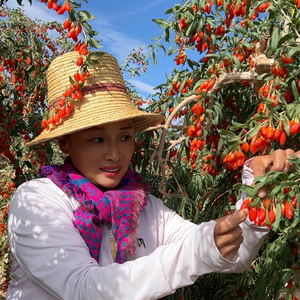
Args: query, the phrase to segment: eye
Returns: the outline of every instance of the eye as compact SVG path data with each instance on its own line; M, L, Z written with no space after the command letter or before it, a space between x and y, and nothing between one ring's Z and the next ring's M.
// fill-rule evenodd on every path
M131 135L126 135L122 137L122 141L127 141L131 139Z
M97 143L101 143L105 140L103 138L99 137L95 138L94 138L91 140Z

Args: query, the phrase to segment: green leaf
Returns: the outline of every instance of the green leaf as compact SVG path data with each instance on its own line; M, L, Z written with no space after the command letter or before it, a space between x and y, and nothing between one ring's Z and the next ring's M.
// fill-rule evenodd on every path
M220 151L224 144L224 140L221 136L218 143L218 151Z
M281 204L279 201L276 205L276 218L274 223L273 224L272 228L276 233L279 229L279 227L281 219Z
M98 61L100 57L102 57L105 53L106 52L98 51L94 51L96 52L92 52L88 54L87 59L87 60Z
M277 185L276 187L275 185L275 189L274 187L271 192L270 191L269 196L274 196L278 193L279 193L282 188L282 186L281 185Z
M249 207L253 207L258 206L261 200L259 197L256 197L253 202L252 201L249 205Z
M292 34L287 34L285 35L280 39L278 43L278 47L281 47L283 43L285 43L287 41L291 40L291 37L292 39L294 35Z
M90 19L94 19L96 18L87 11L83 10L82 11L78 11L79 19L84 22L88 22Z
M292 91L294 98L296 102L299 102L299 95L296 82L297 81L293 80L292 85Z
M287 53L287 57L289 57L293 56L297 53L300 52L300 47L290 47Z
M165 40L168 44L169 43L170 35L170 29L168 26L165 30Z
M155 67L157 64L157 59L156 55L154 51L152 51L152 56L154 64Z
M271 46L271 51L274 52L278 49L279 39L280 41L280 35L281 31L280 26L276 26L273 31L271 38L271 43L270 48Z
M185 36L190 36L192 34L196 31L197 21L197 20L195 17L190 25L189 25L187 30L185 34L187 35Z
M245 35L247 34L247 30L243 27L239 25L235 25L235 30L236 28L237 32L243 33L241 34Z
M165 13L166 14L174 13L173 12L173 8L168 9Z
M164 45L160 44L158 46L163 49L163 50L166 56L167 53L166 48L165 49Z
M233 132L228 131L226 130L220 129L219 131L220 137L223 137L225 139L229 139L234 141L236 141L234 140L239 141L239 139L237 135Z
M165 114L167 110L167 103L163 103L161 106L161 114L164 115L165 115Z
M86 38L86 39L89 46L93 46L91 47L99 49L103 47L104 46L102 46L98 43L100 42L95 39L96 38L89 37Z
M75 22L77 20L75 14L74 15L74 10L71 10L69 13L69 17L72 22Z
M83 26L86 30L88 34L88 35L93 36L93 31L91 26L87 23L82 23Z
M160 26L158 27L165 28L169 27L169 23L167 22L163 19L153 19L151 20Z
M217 102L214 106L214 122L216 125L219 124L220 118L221 120L223 116L222 109L218 104L217 106ZM235 139L235 138L236 137L232 138Z
M251 186L240 183L239 183L233 186L234 189L247 193L248 195L252 197L256 195L256 189L255 189Z

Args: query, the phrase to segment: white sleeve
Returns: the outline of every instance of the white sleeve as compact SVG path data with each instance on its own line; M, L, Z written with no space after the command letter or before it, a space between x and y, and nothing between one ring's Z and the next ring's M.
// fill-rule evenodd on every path
M53 189L52 184L41 181L33 186L29 183L23 184L16 192L11 203L9 217L9 237L12 254L31 281L58 299L68 300L123 299L137 300L142 299L157 299L169 294L174 293L177 288L191 284L201 275L211 272L220 272L235 265L235 263L227 261L219 253L210 250L214 244L213 233L215 222L213 221L192 227L184 238L166 245L158 247L151 255L121 264L114 263L102 268L90 255L87 246L73 225L72 218L73 214L69 199L64 193Z
M260 248L266 236L268 235L269 231L266 226L257 226L247 218L240 226L242 228L244 241L241 245L237 255L240 259L240 263L234 266L234 267L224 271L229 273L238 272L242 272L248 269L253 261L253 260L257 255ZM242 183L244 184L251 185L254 180L254 177L252 169L248 167L251 160L247 160L244 165L242 175ZM244 200L248 195L242 191L241 199L236 203L236 209L239 210Z

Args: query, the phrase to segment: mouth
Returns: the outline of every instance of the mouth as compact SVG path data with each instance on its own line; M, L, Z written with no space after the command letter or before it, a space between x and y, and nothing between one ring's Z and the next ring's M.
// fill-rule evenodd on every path
M121 167L117 166L115 167L106 167L100 168L100 170L106 173L115 173L120 171L121 169Z

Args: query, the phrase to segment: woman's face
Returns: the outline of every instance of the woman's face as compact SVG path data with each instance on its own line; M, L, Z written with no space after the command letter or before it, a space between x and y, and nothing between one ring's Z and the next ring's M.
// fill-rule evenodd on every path
M103 191L111 189L117 186L128 169L134 150L134 129L133 120L125 120L95 127L77 132L63 137L57 138L61 149L65 154L69 154L76 169L86 178Z

